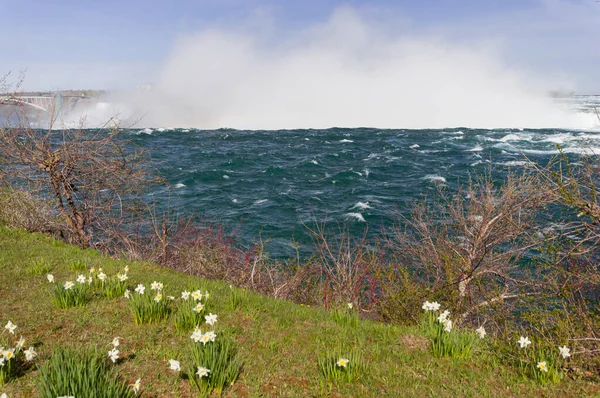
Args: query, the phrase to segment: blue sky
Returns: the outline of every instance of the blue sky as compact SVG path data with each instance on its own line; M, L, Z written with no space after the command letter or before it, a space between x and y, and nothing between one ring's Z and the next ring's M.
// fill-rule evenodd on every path
M112 88L151 82L159 73L178 41L211 28L251 32L268 30L271 40L292 35L296 32L327 20L336 9L343 6L353 8L373 24L381 24L405 34L441 37L451 42L469 44L487 41L498 43L502 56L510 66L531 71L541 71L562 76L579 92L600 92L600 3L590 0L377 0L370 1L308 0L179 0L166 1L118 0L0 0L3 54L0 60L0 72L27 70L26 89L74 88Z

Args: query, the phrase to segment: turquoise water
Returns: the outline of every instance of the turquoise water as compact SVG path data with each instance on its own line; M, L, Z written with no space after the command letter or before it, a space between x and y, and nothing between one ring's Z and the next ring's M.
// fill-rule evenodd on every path
M125 133L138 145L150 150L156 168L169 183L168 187L156 189L147 196L163 205L170 201L173 208L200 214L204 220L222 223L234 230L240 244L247 245L261 237L268 242L269 251L276 256L293 256L292 238L306 244L310 243L304 224L327 218L330 222L346 224L357 236L368 226L370 239L375 239L382 227L389 226L401 215L408 216L411 203L427 195L436 195L436 184L444 184L453 190L459 181L466 182L470 175L483 172L490 164L497 172L496 177L500 179L508 169L518 170L525 163L525 155L535 162L544 162L557 152L556 145L560 144L570 154L600 153L600 133L587 131L512 129L479 130L469 129L417 130L335 129L323 130L291 130L267 131L160 129L131 130ZM304 253L308 254L310 250L307 244Z

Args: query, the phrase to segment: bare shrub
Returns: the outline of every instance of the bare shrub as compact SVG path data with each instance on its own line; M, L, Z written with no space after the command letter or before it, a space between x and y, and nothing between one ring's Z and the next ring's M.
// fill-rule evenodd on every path
M52 122L47 130L33 129L27 122L16 128L9 127L0 130L0 158L4 161L0 165L5 176L5 183L18 187L27 186L34 196L51 204L69 230L72 241L84 247L90 246L94 240L101 241L103 232L126 224L134 209L139 206L135 198L150 180L145 153L133 147L123 140L118 139L120 131L115 128L110 131L76 129L54 130Z
M459 188L456 194L450 195L442 191L441 199L430 205L423 203L416 204L410 219L404 219L404 226L398 226L387 241L397 268L392 284L397 281L406 286L407 272L411 273L419 285L426 287L420 297L420 302L427 296L441 300L464 319L478 314L495 304L507 305L510 301L526 295L538 294L539 285L520 264L523 255L538 244L536 237L536 216L549 199L535 175L527 173L517 176L509 174L502 185L495 185L489 173L483 177L471 181L467 186Z
M562 151L547 167L537 167L538 172L557 199L563 206L552 227L545 230L547 242L540 255L539 262L543 271L540 275L546 288L545 296L547 311L527 320L544 334L558 342L567 342L574 347L579 357L596 358L596 370L600 369L600 281L600 205L598 195L598 184L600 180L600 165L596 156L582 157L574 165Z
M370 246L367 239L367 229L359 239L354 238L347 228L339 225L335 234L328 233L326 221L321 223L316 222L314 227L306 226L312 237L316 250L314 265L318 269L323 286L323 303L326 308L345 305L351 302L358 310L371 311L375 303L378 289L375 273L380 266L381 260L381 254L377 247Z

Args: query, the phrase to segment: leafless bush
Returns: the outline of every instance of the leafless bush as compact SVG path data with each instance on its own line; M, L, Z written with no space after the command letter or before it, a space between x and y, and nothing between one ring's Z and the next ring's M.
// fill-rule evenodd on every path
M539 285L519 263L523 255L538 244L535 227L537 214L549 199L535 175L525 173L519 176L509 175L501 185L494 184L490 174L472 181L452 195L442 192L442 198L431 205L420 203L414 206L411 218L404 220L404 227L398 225L388 243L398 268L400 280L406 279L406 272L410 272L419 284L426 287L424 293L442 300L465 319L478 313L497 303L505 304L524 295L537 295Z
M32 195L51 204L69 230L72 241L86 248L95 241L100 241L105 231L123 226L134 213L133 209L139 206L136 197L150 180L145 153L118 139L119 129L93 131L81 129L55 130L51 120L48 130L33 129L26 121L19 127L8 127L0 130L0 160L5 182L17 187L25 186L31 189Z
M381 254L378 249L370 246L367 237L367 229L361 238L355 239L348 229L339 225L335 234L328 233L326 221L321 223L316 222L314 227L306 226L312 237L316 250L315 265L319 271L323 286L323 304L327 307L345 305L350 302L358 309L365 311L371 311L375 303L378 288L375 273L380 266Z

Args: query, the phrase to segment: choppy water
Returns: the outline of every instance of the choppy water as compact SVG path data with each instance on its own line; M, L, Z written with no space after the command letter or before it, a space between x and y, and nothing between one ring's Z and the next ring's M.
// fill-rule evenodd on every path
M139 145L150 150L157 168L170 183L170 187L153 191L149 197L163 203L169 200L174 207L201 214L206 220L224 223L235 229L243 245L256 240L260 234L263 239L271 239L269 250L276 255L292 255L291 238L307 243L308 238L303 224L327 217L330 221L346 223L359 235L366 225L374 237L382 226L390 225L399 214L408 215L411 202L427 194L435 193L435 184L442 183L454 188L458 181L466 181L471 174L484 171L491 163L499 172L522 167L525 155L535 161L544 161L557 152L556 145L560 144L568 154L600 154L600 132L588 131L513 129L478 130L462 128L439 130L381 130L365 128L332 130L291 130L269 131L158 129L131 130L126 133Z

